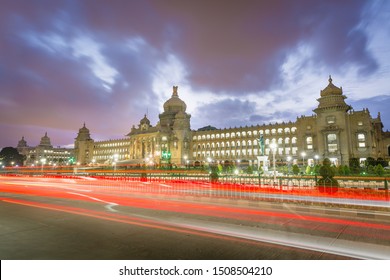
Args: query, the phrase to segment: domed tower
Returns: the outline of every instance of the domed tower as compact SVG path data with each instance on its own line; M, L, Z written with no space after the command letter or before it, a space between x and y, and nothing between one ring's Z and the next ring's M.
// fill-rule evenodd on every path
M17 149L18 153L24 156L25 156L25 161L24 159L23 165L27 165L26 164L28 157L29 152L29 148L26 141L25 142L24 135L21 140L18 141Z
M319 152L322 158L328 157L337 164L348 164L350 151L350 145L348 145L351 141L349 122L349 116L348 111L353 108L345 103L346 96L343 93L342 87L338 87L333 84L331 76L328 77L329 84L324 89L320 91L320 98L316 100L320 103L317 108L313 110L317 115L316 121L317 123L316 127L317 129L318 146Z
M53 148L53 145L52 147L50 139L47 135L47 131L43 137L42 137L39 145L37 146L42 147L49 148Z
M145 113L144 118L143 117L140 121L139 128L142 130L140 131L145 131L149 129L150 125L150 121L147 117Z
M351 106L347 105L344 100L347 98L343 93L342 87L338 87L333 84L331 76L329 76L329 80L328 78L329 83L327 87L320 91L320 95L321 97L317 100L319 103L318 107L313 111L317 113L318 114L323 113L327 111L337 111L346 112L351 109Z
M161 152L170 152L171 156L171 162L180 165L185 164L184 158L189 156L190 123L191 115L186 113L186 109L187 107L184 101L179 98L178 91L178 86L173 86L173 92L171 98L163 104L164 112L159 115L160 123L159 121L160 128Z
M78 135L75 139L74 147L75 149L74 154L75 152L75 160L81 164L87 164L91 162L93 158L93 156L94 140L90 137L90 133L89 129L85 126L85 122L83 126L83 127L79 129Z

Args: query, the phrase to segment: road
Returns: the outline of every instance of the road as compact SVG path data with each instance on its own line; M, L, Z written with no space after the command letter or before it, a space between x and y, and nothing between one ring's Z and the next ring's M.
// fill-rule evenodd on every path
M124 185L117 182L103 182L86 178L82 180L61 178L9 177L0 177L0 259L57 259L61 260L76 259L136 259L140 260L157 259L306 259L390 259L390 231L389 212L385 210L380 214L371 215L370 210L365 210L365 215L352 215L354 209L331 211L328 206L299 206L281 201L277 202L248 201L244 198L226 199L188 195L188 184L177 184L166 182L134 182ZM161 193L161 188L170 191Z

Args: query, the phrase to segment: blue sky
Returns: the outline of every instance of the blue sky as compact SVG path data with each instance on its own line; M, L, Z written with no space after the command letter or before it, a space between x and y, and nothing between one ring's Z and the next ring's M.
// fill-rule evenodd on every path
M0 15L0 147L15 146L23 135L30 146L37 145L46 131L55 146L72 145L79 129L85 122L95 140L123 138L146 113L154 126L164 103L172 95L172 86L179 85L179 95L187 104L187 112L191 114L191 128L196 129L208 125L220 128L295 120L297 116L313 114L320 92L328 83L328 76L332 75L334 85L342 86L348 102L357 111L367 107L375 118L380 110L385 129L390 129L390 112L387 108L390 103L390 1L341 1L337 0L321 1L259 1L255 0L231 1L118 1L29 1L7 0L2 2Z

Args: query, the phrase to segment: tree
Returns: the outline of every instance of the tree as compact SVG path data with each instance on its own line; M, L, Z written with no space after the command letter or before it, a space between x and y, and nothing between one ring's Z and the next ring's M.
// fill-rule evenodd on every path
M246 170L247 174L253 174L253 168L250 164Z
M218 182L219 174L219 170L217 165L215 164L211 164L210 167L210 180L213 184L214 183Z
M379 176L383 176L384 172L384 169L382 165L381 164L377 164L379 165L376 165L374 169L376 175L377 174Z
M2 165L7 166L17 165L22 166L25 158L23 155L19 154L19 153L16 148L10 147L4 147L0 152L0 160L2 163Z
M378 158L377 160L377 164L379 164L383 167L387 167L389 165L388 161L387 161L382 158Z
M371 166L375 166L377 165L377 161L373 158L372 157L368 157L365 162L365 166L367 167L371 165Z
M340 175L345 175L345 169L343 165L339 165L337 168L337 174Z
M300 170L297 164L294 164L292 167L292 171L294 175L298 175Z
M322 178L318 180L318 184L320 192L324 192L333 193L337 192L338 188L338 182L337 180L333 178L335 174L335 170L336 169L331 166L331 161L327 158L326 157L323 161L323 165L321 167L319 171Z
M351 173L356 174L358 174L360 171L359 159L357 158L350 158L349 161L349 166Z
M345 175L349 176L351 173L351 172L350 168L346 165L344 165L344 175Z

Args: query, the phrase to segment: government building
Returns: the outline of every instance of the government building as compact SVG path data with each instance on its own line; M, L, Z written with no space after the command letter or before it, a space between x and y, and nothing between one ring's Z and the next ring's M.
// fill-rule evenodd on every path
M76 160L82 164L122 162L132 164L160 164L168 162L176 166L195 165L201 165L211 160L226 164L240 162L258 166L260 156L270 156L275 152L277 160L282 161L290 160L297 163L311 164L326 157L330 159L335 165L344 164L348 165L351 158L357 158L362 161L369 157L376 159L381 158L390 160L390 132L384 132L380 114L374 119L367 108L356 112L350 105L346 104L342 88L334 85L330 76L329 83L321 92L318 100L318 105L312 116L302 116L297 118L295 122L290 121L279 123L220 129L209 126L196 130L191 130L190 125L191 115L186 112L186 103L179 98L178 87L173 87L172 97L163 104L164 111L159 115L159 122L153 127L145 114L137 126L133 126L124 139L101 141L94 141L85 125L80 129L75 142L75 152ZM261 135L264 142L264 155L259 145ZM277 144L273 151L271 143Z
M39 145L35 147L31 147L27 145L27 141L23 138L18 142L17 149L19 153L25 156L24 166L54 165L64 165L68 164L74 157L74 150L66 148L58 147L53 147L50 139L46 133L41 139Z
M179 167L188 166L199 166L211 161L223 164L243 164L257 166L265 164L264 159L269 163L269 159L275 155L276 161L310 165L320 161L324 158L328 158L336 165L349 165L350 158L355 158L362 162L369 158L390 160L390 132L384 132L380 114L373 118L367 108L360 111L356 111L346 103L342 88L334 85L330 76L329 84L321 91L318 100L318 106L314 108L312 116L299 116L295 121L230 128L217 128L209 126L196 130L191 130L190 123L191 115L186 112L187 107L185 102L179 98L178 87L174 86L171 98L165 102L157 124L153 126L146 115L140 120L138 125L131 128L125 138L113 140L95 141L91 137L89 129L84 125L80 129L75 139L74 150L68 152L75 157L76 162L83 165L94 164L109 164L152 165L156 166L167 164Z

